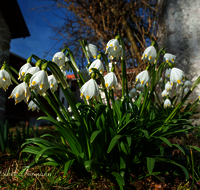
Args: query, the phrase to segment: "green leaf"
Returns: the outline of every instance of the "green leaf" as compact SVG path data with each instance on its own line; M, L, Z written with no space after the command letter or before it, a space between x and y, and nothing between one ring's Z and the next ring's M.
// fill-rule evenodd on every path
M69 169L73 163L75 159L71 159L73 160L70 160L65 163L64 170L64 175L65 177Z
M120 187L120 190L123 190L123 186L125 186L125 181L123 177L119 174L120 173L115 172L110 173L114 176L115 176L116 179Z
M141 130L144 134L146 138L149 138L149 134L148 131L144 130L141 129Z
M163 137L156 137L159 138L163 141L169 146L172 147L172 145L167 138Z
M162 156L164 155L164 149L161 145L160 147L159 145L161 157Z
M178 144L173 144L171 145L175 146L182 151L185 156L185 152L183 148Z
M131 136L126 136L129 148L131 146L132 140Z
M84 163L85 167L88 172L91 171L91 165L93 161L93 159L91 160L85 161Z
M149 172L149 173L153 173L152 172L154 168L155 162L155 158L153 158L147 157L147 168Z
M126 163L122 157L120 157L120 174L123 178L124 176L126 167Z
M102 131L100 130L96 131L94 131L91 136L90 141L92 143L100 132Z
M118 141L122 136L123 135L117 135L113 137L109 145L107 152L108 153L112 150Z

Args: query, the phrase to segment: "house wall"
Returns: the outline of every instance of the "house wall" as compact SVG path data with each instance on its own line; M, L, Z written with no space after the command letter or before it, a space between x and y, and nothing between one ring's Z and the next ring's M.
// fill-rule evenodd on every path
M5 60L8 64L9 60L9 53L11 38L11 34L9 30L8 26L5 21L1 13L0 11L0 68ZM1 87L0 89L0 120L4 119L5 115L5 107L6 98L6 93Z

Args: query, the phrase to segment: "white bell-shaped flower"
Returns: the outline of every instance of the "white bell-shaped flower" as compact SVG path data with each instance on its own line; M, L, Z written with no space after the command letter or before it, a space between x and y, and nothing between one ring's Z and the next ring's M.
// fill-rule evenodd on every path
M136 89L134 88L129 92L129 96L132 98L134 98L138 93Z
M184 94L187 94L189 92L189 88L187 87L185 88L184 89Z
M136 83L141 83L141 85L146 84L149 80L150 76L149 78L149 74L147 70L145 70L141 72L136 76Z
M53 75L49 75L51 76L48 76L48 80L51 92L54 93L54 91L56 91L58 87L58 85L57 81Z
M164 97L171 96L170 92L166 90L165 90L161 93L162 97Z
M32 90L37 89L35 88L39 87L39 94L41 95L43 93L49 88L49 84L47 75L45 71L41 70L42 71L39 71L32 76L30 80L30 86Z
M87 44L89 45L85 46L85 48L90 59L90 57L91 57L95 59L97 58L97 51L98 51L96 46L92 44Z
M116 39L111 39L107 44L106 49L106 53L110 53L108 52L112 49L116 51L118 49L119 45L120 45L118 40Z
M30 97L30 91L28 85L24 82L20 84L15 87L12 92L10 96L9 95L9 99L12 98L16 99L15 100L15 104L16 104L22 101L23 100L26 102L24 103L28 103L28 101Z
M82 98L83 96L87 99L85 100L88 100L94 97L95 99L98 98L99 94L99 89L97 84L95 80L93 79L91 79L83 85L80 90L81 96Z
M65 65L64 66L60 66L60 69L63 70L67 70L69 73L69 71L72 72L72 69L69 64L70 59L67 57L65 57Z
M80 72L84 80L87 81L90 79L89 69L87 68L83 68L85 69L81 69Z
M172 90L173 83L171 82L170 84L169 80L165 85L165 90L168 91Z
M165 63L170 63L175 64L176 56L168 53L166 53L163 58L163 61L167 62Z
M172 68L170 76L170 82L172 82L180 84L184 81L185 81L185 75L183 71L179 69L174 67L175 68Z
M68 110L71 114L72 111L71 106L69 106L68 109Z
M18 78L21 82L25 76L26 73L28 69L30 69L32 67L30 63L27 63L25 64L21 67L19 71L19 76Z
M89 73L91 74L93 72L91 68L94 68L99 70L102 75L104 71L104 66L102 62L100 62L102 61L98 59L93 62L92 63L89 68Z
M104 75L105 84L106 88L113 89L115 89L116 88L118 83L116 75L112 72L108 73L105 77Z
M117 61L119 58L120 57L124 56L123 55L123 50L121 45L119 45L119 48L118 46L117 50L112 49L114 48L110 49L110 51L108 53L108 58L112 60L113 60L115 57Z
M170 107L171 105L171 101L168 99L167 98L164 102L164 108Z
M61 71L66 79L67 75L66 69L65 71L62 67Z
M2 69L1 71L0 69L0 87L1 87L6 91L10 85L11 84L12 84L10 75L6 70Z
M40 69L37 65L36 67L31 67L26 71L25 75L28 74L28 73L33 75L39 71L40 71Z
M60 67L65 65L65 56L63 52L58 52L53 56L52 61L54 62Z
M150 62L151 64L154 63L157 55L156 49L152 46L151 46L147 48L146 48L143 54L141 59L145 62Z
M145 90L144 89L144 83L143 85L139 83L134 87L138 90L141 91Z
M32 110L33 111L37 110L38 113L40 109L37 105L38 104L36 104L31 100L28 105L28 110Z
M184 87L186 87L190 88L192 85L192 83L188 80L184 82Z
M168 69L167 68L165 72L165 76L168 80L170 78L171 70L171 68Z

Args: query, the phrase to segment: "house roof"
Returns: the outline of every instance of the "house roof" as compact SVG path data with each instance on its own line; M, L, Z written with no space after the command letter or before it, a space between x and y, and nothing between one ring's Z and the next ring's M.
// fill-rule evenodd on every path
M11 39L12 39L30 36L29 30L28 29L21 11L19 6L17 0L4 0L3 2L2 0L0 7L0 11L2 14L10 30L11 34Z
M73 74L69 75L67 75L67 79L71 79L72 80L76 79L75 75Z

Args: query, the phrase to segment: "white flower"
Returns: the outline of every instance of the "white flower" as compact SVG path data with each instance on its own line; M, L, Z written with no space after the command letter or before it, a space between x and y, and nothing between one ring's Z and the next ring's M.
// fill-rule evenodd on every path
M173 83L171 83L168 81L165 85L165 90L168 91L172 90Z
M49 75L51 76L48 76L48 80L51 92L54 93L54 91L56 91L58 87L58 84L54 76L53 75Z
M138 82L142 84L140 85L146 84L149 80L149 74L147 70L145 70L141 72L136 76L136 80L137 84Z
M21 67L19 71L19 76L18 78L21 82L25 76L26 73L28 69L30 69L32 67L30 63L27 63L25 64Z
M156 54L156 50L153 46L149 46L151 47L146 48L143 54L141 59L145 61L143 62L147 62L154 63L156 59L157 53Z
M61 70L66 70L72 72L72 69L69 64L70 59L67 57L65 57L65 65L64 66L60 66Z
M90 59L90 57L93 57L95 60L97 57L97 51L98 51L96 46L92 44L87 44L89 45L85 46L85 48Z
M189 92L189 88L187 87L185 88L184 89L184 94L188 93Z
M105 77L104 75L105 84L106 88L113 89L115 89L118 83L116 75L112 72L108 73Z
M28 105L28 110L32 109L30 110L34 111L37 110L38 113L40 109L33 101L30 101ZM36 101L36 100L35 99L35 101Z
M163 82L163 78L161 77L158 83L159 83L160 86Z
M71 106L69 106L68 109L69 112L72 112Z
M65 56L63 52L57 52L53 57L52 61L56 63L59 67L61 67L65 65Z
M80 90L81 94L81 98L82 97L84 96L86 99L87 100L91 99L93 97L96 99L99 95L99 89L97 84L95 80L93 79L91 79L83 85Z
M170 107L171 105L171 101L168 99L167 98L164 102L164 108Z
M184 82L184 87L186 87L190 88L192 85L192 83L188 80Z
M167 63L171 63L175 65L176 56L168 53L166 53L163 58L163 62L164 61Z
M36 67L31 67L26 71L25 75L29 73L33 75L39 71L40 71L40 69L37 65Z
M144 88L144 84L142 85L139 83L138 83L135 88L138 90L142 91Z
M165 77L169 79L170 77L171 72L171 68L167 69L166 69L165 73Z
M87 81L90 79L89 70L88 68L83 68L85 69L80 70L80 72L84 80Z
M11 98L15 98L15 104L16 104L22 101L23 99L27 104L30 97L30 91L28 85L24 82L20 84L15 87L12 92L9 98L9 99Z
M0 69L0 87L1 87L6 91L7 88L8 90L9 85L12 84L10 75L6 70L2 69L1 71Z
M185 75L183 71L177 68L172 68L170 78L170 82L174 82L175 83L181 84L183 80L184 82L185 79Z
M105 51L106 55L108 53L109 60L110 59L114 59L114 58L118 59L118 58L123 56L123 52L121 44L120 46L119 43L117 39L113 39L111 40L107 43L106 49L106 53Z
M129 96L132 98L133 98L138 94L136 89L134 88L129 92Z
M98 69L102 75L104 71L104 67L102 62L100 62L102 61L98 59L93 62L92 63L89 68L89 73L90 73L94 72L92 70L92 68Z
M49 87L48 77L47 76L45 71L41 70L42 71L39 71L32 76L30 80L30 86L32 90L38 89L36 88L39 87L39 93L40 95L46 91Z
M162 97L166 97L171 95L169 91L165 90L161 93Z
M66 70L62 69L61 70L61 71L66 79L67 75Z

